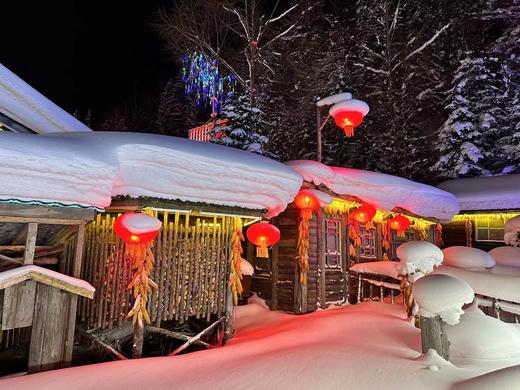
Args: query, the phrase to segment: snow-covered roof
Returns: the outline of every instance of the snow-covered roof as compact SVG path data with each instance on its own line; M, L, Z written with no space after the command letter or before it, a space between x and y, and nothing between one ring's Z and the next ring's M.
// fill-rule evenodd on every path
M458 199L461 209L465 211L488 210L503 210L520 209L520 174L513 174L511 175L470 178L466 178L451 180L441 183L438 187L446 191L453 193Z
M0 112L13 120L38 133L71 132L87 132L92 130L48 99L0 63Z
M350 168L333 167L325 165L315 161L305 160L296 160L285 163L301 175L305 181L320 185L324 185L337 194L353 196L384 210L392 210L396 208L401 208L418 215L425 217L432 217L441 220L450 220L459 210L457 199L450 193L437 188L391 175Z
M161 135L119 132L86 132L43 135L8 133L0 133L0 199L16 199L26 201L56 202L86 206L105 207L110 205L112 197L120 195L135 197L145 196L193 202L197 202L259 210L268 209L268 216L272 216L284 210L287 204L291 202L302 184L301 177L288 167L278 162L255 154L217 145Z

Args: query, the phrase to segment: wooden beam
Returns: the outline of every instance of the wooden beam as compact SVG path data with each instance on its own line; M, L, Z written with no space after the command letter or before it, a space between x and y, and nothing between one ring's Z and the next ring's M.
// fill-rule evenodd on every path
M82 221L89 221L94 219L97 212L93 209L74 207L61 207L45 206L8 203L0 203L0 216L21 217L35 219L50 219L48 220L58 219ZM39 222L37 221L29 221L32 222Z
M8 262L12 264L19 265L17 266L23 265L23 261L19 259L9 257L2 254L0 254L0 260Z
M27 226L27 232L26 243L24 253L24 265L28 265L33 264L34 258L35 249L37 237L38 223L29 223Z
M21 252L25 250L25 245L0 245L0 251L4 251ZM35 249L36 253L43 250L52 249L53 247L54 246L45 245L43 246L35 246Z
M64 227L59 231L50 239L49 244L53 246L57 246L61 245L73 234L77 231L77 227L73 225L69 225Z
M12 216L0 215L0 222L9 223L29 223L33 222L41 224L67 225L74 225L85 224L87 220L66 219L52 218L32 217Z

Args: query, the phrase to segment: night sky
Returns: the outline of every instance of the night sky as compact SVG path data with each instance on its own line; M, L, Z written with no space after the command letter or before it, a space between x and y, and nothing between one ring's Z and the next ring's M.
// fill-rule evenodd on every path
M54 0L45 2L39 1L30 2L12 1L2 4L2 15L1 62L35 88L69 112L74 112L77 108L83 114L91 107L94 116L101 116L116 106L124 104L137 106L158 95L166 80L175 74L175 65L163 50L158 35L151 25L158 7L169 3L168 0L107 0L103 1L69 0Z

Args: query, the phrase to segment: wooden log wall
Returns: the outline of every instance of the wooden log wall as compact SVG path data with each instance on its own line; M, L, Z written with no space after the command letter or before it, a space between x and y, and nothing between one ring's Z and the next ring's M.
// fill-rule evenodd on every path
M149 305L149 311L152 322L159 327L162 321L185 321L192 316L209 320L213 313L221 317L225 310L226 290L229 273L230 242L233 226L233 217L197 217L179 213L158 212L154 215L164 222L154 244L153 251L156 262L151 277L159 286L158 292L154 293ZM86 227L84 266L81 277L97 289L93 300L80 299L78 314L79 320L89 328L104 329L122 325L133 302L127 286L131 276L131 266L124 254L124 243L116 237L113 231L113 223L118 214L112 213L99 214L96 220Z

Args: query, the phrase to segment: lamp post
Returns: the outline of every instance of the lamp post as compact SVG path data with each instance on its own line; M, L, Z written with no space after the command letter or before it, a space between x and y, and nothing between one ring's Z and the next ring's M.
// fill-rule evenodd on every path
M353 136L355 127L360 125L364 117L369 113L369 106L363 101L352 99L352 94L348 92L344 92L321 99L316 102L317 112L317 156L316 161L322 162L322 131L330 118L333 117L337 126L343 128L347 137ZM321 122L321 107L330 107L327 116L323 122Z

